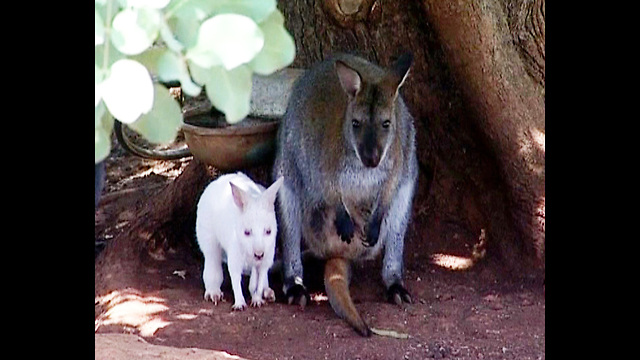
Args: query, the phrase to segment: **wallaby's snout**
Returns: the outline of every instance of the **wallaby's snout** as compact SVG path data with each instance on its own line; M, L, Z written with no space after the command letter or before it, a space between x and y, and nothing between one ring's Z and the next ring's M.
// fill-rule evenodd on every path
M264 255L264 251L254 251L254 258L259 261L263 259Z
M371 129L367 129L367 130L363 137L358 150L359 155L360 159L365 166L371 168L377 167L381 159L381 155L382 151L379 147L375 130Z
M373 168L377 167L380 161L380 152L378 148L374 147L368 148L365 146L360 152L361 161L365 166L369 168Z
M361 158L364 165L369 168L373 168L377 167L380 161L380 157L379 152L377 149L373 149L368 153L364 152L361 154Z

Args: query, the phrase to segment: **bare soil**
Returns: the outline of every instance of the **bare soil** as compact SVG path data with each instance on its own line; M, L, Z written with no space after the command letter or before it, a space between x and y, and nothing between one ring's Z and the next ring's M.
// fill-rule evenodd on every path
M446 178L427 179L421 174L416 197L425 201L416 201L405 247L405 283L413 298L413 304L401 307L386 302L380 276L380 260L355 264L351 288L356 305L370 326L409 335L407 339L385 336L361 337L334 314L324 295L320 277L322 267L310 263L305 268L305 277L312 294L312 302L304 309L283 303L280 274L271 275L271 287L276 291L277 301L260 308L250 308L242 312L232 312L231 307L233 294L227 278L222 286L226 301L215 306L203 300L202 259L194 240L163 253L146 256L125 256L119 261L104 261L106 250L100 251L103 246L116 246L118 237L147 200L179 175L190 160L168 161L145 160L124 153L116 143L106 166L107 180L101 203L95 214L96 260L95 297L95 334L119 333L140 335L150 345L174 348L195 348L213 350L223 358L280 359L545 359L545 299L543 278L505 274L499 260L484 257L484 231L475 233L462 223L434 211L448 205L432 193L436 190L431 181L441 188L455 188L457 184L447 182ZM99 346L96 335L96 359L153 357L115 336L107 346ZM464 211L473 213L461 195L459 202ZM119 349L120 357L115 356L115 349Z

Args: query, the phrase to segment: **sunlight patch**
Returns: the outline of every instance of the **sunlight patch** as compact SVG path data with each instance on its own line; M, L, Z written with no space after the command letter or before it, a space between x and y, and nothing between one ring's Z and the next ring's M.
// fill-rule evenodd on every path
M164 305L165 300L157 297L140 295L139 292L133 289L125 289L121 291L117 290L113 291L107 295L96 297L95 304L106 306L106 311L95 320L95 332L102 326L115 324L137 329L140 333L140 335L146 337L153 336L158 329L165 327L171 323L164 320L159 314L168 310L168 306Z
M184 314L180 314L176 316L177 319L182 320L192 320L196 318L197 318L198 315L196 314L192 314L186 313Z
M451 270L465 270L470 268L474 263L473 259L471 258L464 257L446 254L442 254L438 253L438 254L431 255L430 259L431 263Z
M485 229L481 229L477 244L473 245L471 257L466 257L440 253L434 254L430 256L430 263L438 266L457 271L470 269L474 264L483 259L486 254L486 248L487 242Z
M328 297L323 293L322 292L318 292L318 293L311 294L310 297L311 301L318 303L326 301L328 301Z
M531 131L534 142L542 152L545 152L545 133L534 128Z

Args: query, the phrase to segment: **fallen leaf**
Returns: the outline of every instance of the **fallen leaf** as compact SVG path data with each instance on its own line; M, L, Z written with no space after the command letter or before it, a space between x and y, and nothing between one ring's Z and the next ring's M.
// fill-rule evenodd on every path
M408 339L409 335L408 334L400 333L397 332L392 330L387 330L381 329L371 328L372 333L373 333L380 336L384 336L391 337L399 339Z
M186 274L186 270L177 270L173 272L173 274L178 276L182 278L183 279L185 279Z

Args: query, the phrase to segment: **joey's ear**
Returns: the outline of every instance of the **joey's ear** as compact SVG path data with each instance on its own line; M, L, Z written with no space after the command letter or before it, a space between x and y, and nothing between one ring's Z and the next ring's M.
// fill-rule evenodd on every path
M350 97L355 97L360 90L361 86L361 77L359 73L341 61L337 60L335 64L336 71L342 87L346 94Z
M271 206L275 203L276 195L278 191L281 187L283 183L284 177L280 176L271 186L264 191L261 198L262 198L265 204Z
M233 199L235 203L241 211L243 211L248 202L248 194L234 184L230 182L229 184L230 184L232 191Z
M397 84L395 84L396 89L399 89L403 84L405 80L409 73L409 70L412 64L413 56L411 52L408 52L401 55L392 65L391 70L393 74L396 79Z

